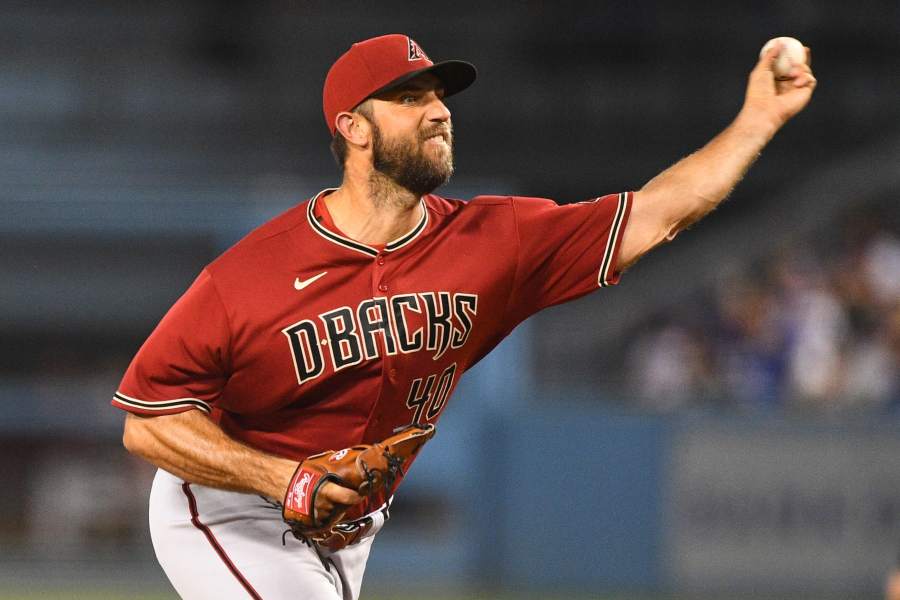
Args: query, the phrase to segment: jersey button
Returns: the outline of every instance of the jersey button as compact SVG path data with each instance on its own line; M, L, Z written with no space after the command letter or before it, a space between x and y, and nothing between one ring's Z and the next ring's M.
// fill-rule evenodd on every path
M397 375L397 369L395 368L391 368L389 371L389 376L391 379L395 379Z
M385 263L385 259L383 256L379 256L377 260L377 264L382 267Z
M382 292L384 292L388 291L388 285L383 283L378 285L378 290Z

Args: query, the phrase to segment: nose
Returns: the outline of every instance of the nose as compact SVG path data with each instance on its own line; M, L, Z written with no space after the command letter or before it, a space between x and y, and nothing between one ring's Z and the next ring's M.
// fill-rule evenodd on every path
M426 114L426 118L430 121L435 122L448 122L451 117L451 113L442 100L436 94L433 99L429 104L428 111Z

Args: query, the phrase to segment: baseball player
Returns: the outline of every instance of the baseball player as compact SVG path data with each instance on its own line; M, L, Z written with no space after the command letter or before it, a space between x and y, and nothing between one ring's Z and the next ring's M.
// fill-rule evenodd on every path
M617 283L622 272L644 254L712 210L725 197L778 129L808 103L816 82L808 65L796 65L787 80L775 81L772 68L779 46L765 54L750 74L745 101L737 119L707 145L654 178L639 191L611 194L563 207L548 199L482 195L465 202L433 194L453 173L453 127L445 99L474 83L476 68L462 61L433 62L413 39L396 33L356 43L332 65L324 84L323 109L343 178L340 187L324 190L258 228L207 266L170 310L134 357L111 403L126 411L124 445L158 467L150 498L150 529L157 558L177 591L185 598L357 599L372 540L384 524L392 496L415 455L395 454L390 436L432 431L462 375L525 319L539 310ZM332 472L329 465L349 461L348 455L386 457L380 472L369 459L351 461L358 479Z

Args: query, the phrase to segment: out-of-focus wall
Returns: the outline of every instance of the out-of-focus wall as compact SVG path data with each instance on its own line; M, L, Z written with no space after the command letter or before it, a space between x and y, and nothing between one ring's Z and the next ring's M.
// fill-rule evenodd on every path
M900 475L895 466L900 445L900 426L879 424L831 425L763 420L752 422L728 420L678 424L668 453L669 466L664 504L667 570L673 584L684 589L703 589L802 592L817 590L854 597L879 591L884 576L894 565L900 531Z

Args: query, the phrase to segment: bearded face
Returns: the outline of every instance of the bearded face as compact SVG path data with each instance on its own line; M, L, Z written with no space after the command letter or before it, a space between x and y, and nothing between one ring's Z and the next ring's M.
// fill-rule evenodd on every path
M407 137L387 138L373 120L373 168L392 180L398 185L407 189L417 197L428 194L448 181L453 173L452 129L449 123L436 124L421 132L414 138Z

